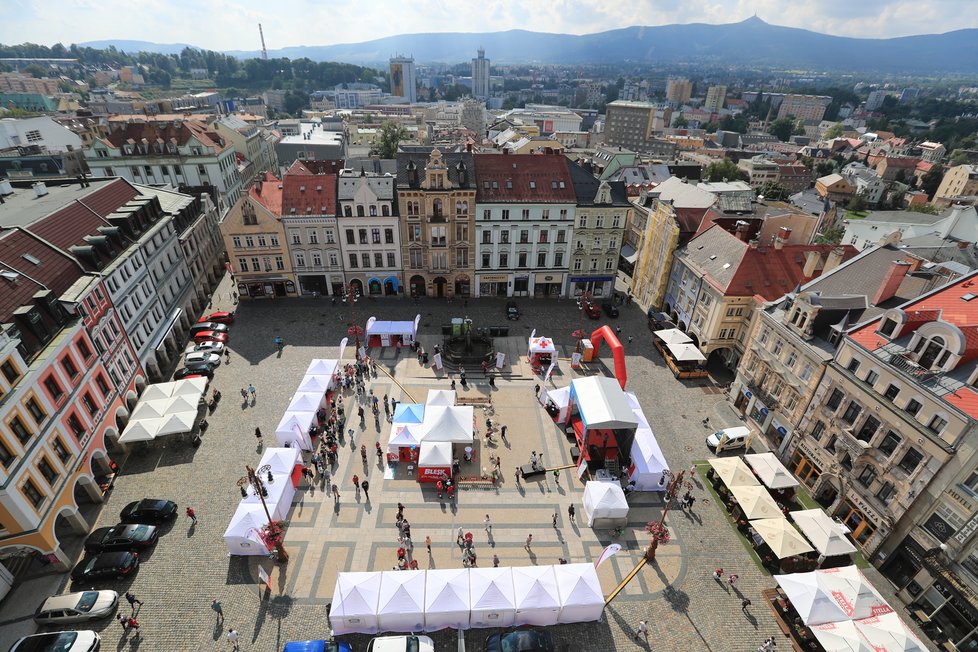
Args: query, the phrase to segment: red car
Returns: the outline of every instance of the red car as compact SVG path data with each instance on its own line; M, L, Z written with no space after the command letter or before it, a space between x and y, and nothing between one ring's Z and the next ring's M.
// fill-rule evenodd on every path
M198 320L198 323L211 322L225 324L233 324L235 317L235 312L219 311L203 317Z
M228 338L227 333L220 333L213 331L199 331L192 334L191 339L194 342L198 343L208 341L210 341L226 343Z

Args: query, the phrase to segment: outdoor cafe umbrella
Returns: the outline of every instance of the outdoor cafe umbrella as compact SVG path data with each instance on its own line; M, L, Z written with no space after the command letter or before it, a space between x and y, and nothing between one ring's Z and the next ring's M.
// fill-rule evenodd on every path
M748 520L784 516L777 504L771 497L766 488L759 486L734 486L729 489Z
M784 517L774 517L751 520L750 524L771 549L775 556L782 559L809 552L815 551L802 536Z
M759 486L759 483L754 475L740 457L728 457L726 458L714 458L707 461L709 463L727 487L731 489L736 486Z

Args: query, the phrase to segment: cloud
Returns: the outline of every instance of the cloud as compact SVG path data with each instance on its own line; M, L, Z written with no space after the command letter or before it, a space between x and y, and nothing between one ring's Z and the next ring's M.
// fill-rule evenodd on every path
M398 34L418 32L478 32L515 29L582 34L639 24L654 25L695 22L722 23L741 21L756 13L767 22L845 36L885 37L938 32L978 26L972 0L822 0L815 2L779 0L637 0L625 5L613 0L481 0L477 2L458 2L454 0L375 0L366 3L347 0L279 0L271 5L265 0L75 0L69 3L44 0L6 0L4 19L0 25L0 42L9 44L27 41L46 44L80 42L104 39L133 39L160 42L183 42L218 50L259 50L258 23L262 23L268 48L357 42Z

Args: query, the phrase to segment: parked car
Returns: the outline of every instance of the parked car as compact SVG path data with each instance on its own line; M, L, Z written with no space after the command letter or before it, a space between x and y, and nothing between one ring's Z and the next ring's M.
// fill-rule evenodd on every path
M415 635L402 635L375 637L370 642L367 648L367 652L434 652L435 649L433 640L429 637L425 635Z
M203 331L212 331L221 333L225 333L229 332L229 327L225 324L213 322L199 322L191 326L190 331L191 333L195 333Z
M191 335L191 340L196 343L209 342L217 342L226 344L229 335L225 332L219 332L208 330L204 331L193 332Z
M98 528L89 535L84 544L86 551L93 552L129 550L140 550L153 546L158 540L158 530L155 526L143 524L127 524L121 523L111 527Z
M311 640L309 641L293 642L286 643L283 652L352 652L351 646L347 643L339 641Z
M599 319L601 315L600 307L589 301L584 303L583 308L584 311L587 316L592 319Z
M726 441L723 447L724 450L728 449L745 447L751 431L750 428L743 426L735 426L718 431L706 437L706 444L711 449L716 449L720 442L721 438L726 437Z
M157 525L176 518L177 512L177 505L172 501L160 499L143 499L128 504L120 513L120 521L124 523L147 524Z
M9 652L99 652L101 638L96 632L89 630L45 633L22 637L10 648Z
M611 301L604 301L601 306L604 312L610 317L615 318L619 317L619 308Z
M139 565L138 553L127 551L119 551L115 552L105 552L86 557L76 565L71 574L71 581L78 583L112 577L118 579L122 579L135 572Z
M212 322L222 324L233 324L235 317L235 313L226 311L218 311L199 319L197 323Z
M515 301L510 301L506 303L505 310L507 320L519 320L521 313Z
M221 356L216 353L204 351L196 351L185 355L184 362L186 366L193 367L201 365L205 365L213 369L221 364Z
M206 341L198 343L192 342L188 343L184 353L189 353L202 351L215 353L219 355L224 355L226 347L224 343L215 341Z
M197 377L201 376L206 377L209 381L213 376L213 369L206 365L197 365L193 366L188 366L177 370L173 376L173 380L180 380L192 377Z
M541 630L526 629L491 635L486 639L485 652L555 652L555 646L549 632Z
M118 592L111 590L84 591L52 596L43 601L35 612L34 621L39 625L56 625L90 621L108 617L115 613L118 603Z

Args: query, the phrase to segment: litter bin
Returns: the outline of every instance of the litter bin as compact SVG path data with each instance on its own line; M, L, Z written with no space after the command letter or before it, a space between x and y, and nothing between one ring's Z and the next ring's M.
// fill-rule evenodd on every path
M586 339L581 340L582 350L582 358L583 362L591 362L594 357L595 350L591 342Z

